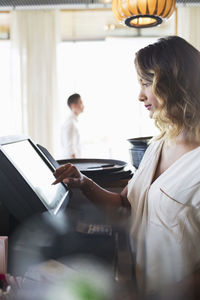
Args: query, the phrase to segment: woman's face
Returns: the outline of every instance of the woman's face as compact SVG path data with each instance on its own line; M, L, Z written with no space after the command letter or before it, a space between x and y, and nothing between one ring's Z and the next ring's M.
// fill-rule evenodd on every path
M141 78L139 78L140 88L141 86L139 96L139 101L143 102L145 107L149 112L149 117L152 118L155 111L159 106L159 103L156 97L153 93L152 88L152 83L148 82Z

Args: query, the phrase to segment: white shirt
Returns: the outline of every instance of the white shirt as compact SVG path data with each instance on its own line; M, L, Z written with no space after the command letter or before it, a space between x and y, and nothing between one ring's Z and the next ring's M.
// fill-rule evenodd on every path
M61 142L62 154L62 158L65 159L72 158L72 155L75 154L75 157L78 158L81 156L80 136L79 132L78 123L78 119L76 115L72 112L71 113L66 120L62 126L61 131Z
M200 147L186 153L175 162L152 183L152 181L158 162L162 147L163 142L159 141L150 145L145 154L139 168L128 185L128 198L131 204L132 210L132 224L131 233L136 249L136 269L138 281L140 288L150 292L158 291L168 284L174 284L195 271L200 268Z

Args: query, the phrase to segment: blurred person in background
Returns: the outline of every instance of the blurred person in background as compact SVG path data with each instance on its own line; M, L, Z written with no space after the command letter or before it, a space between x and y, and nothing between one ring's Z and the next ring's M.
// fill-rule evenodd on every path
M149 112L149 116L154 119L156 125L160 131L160 135L153 139L144 156L139 168L121 194L113 193L102 188L90 179L82 174L73 164L67 164L57 169L55 173L56 181L53 183L63 182L69 186L79 188L94 203L106 209L125 207L131 210L131 223L130 233L132 249L135 256L136 273L139 295L146 295L152 299L200 299L200 207L200 100L200 52L185 40L177 36L171 36L160 39L155 43L143 48L136 53L135 64L141 89L139 95L139 100Z
M70 114L67 118L62 126L61 131L61 137L62 157L63 159L67 159L80 158L81 156L81 148L80 137L78 121L78 116L83 112L84 108L84 106L80 95L75 93L68 97L67 104L70 109Z

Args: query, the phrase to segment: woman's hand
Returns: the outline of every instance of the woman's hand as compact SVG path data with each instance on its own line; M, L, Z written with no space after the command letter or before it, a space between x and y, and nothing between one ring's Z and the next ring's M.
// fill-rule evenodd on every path
M86 176L81 173L75 166L69 163L66 164L60 167L54 172L54 177L55 175L56 179L52 184L56 184L60 182L62 182L66 184L71 188L80 188L84 195L89 199L95 204L102 206L105 208L116 207L120 207L124 201L128 202L127 197L127 192L125 187L124 191L120 194L122 195L115 193L111 192L104 189L98 185L92 180ZM123 197L123 202L121 198L121 197Z
M60 182L62 182L66 184L70 187L74 187L81 188L82 185L83 187L83 184L85 176L73 165L69 163L66 164L60 167L54 172L54 177L55 175L56 179L52 184L56 184Z

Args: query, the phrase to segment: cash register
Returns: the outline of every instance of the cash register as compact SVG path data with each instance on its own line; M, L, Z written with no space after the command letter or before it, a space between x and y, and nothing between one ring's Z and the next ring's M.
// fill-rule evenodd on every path
M109 225L105 224L101 224L101 213L95 215L93 210L87 210L88 214L95 216L100 219L96 224L85 222L81 217L81 211L79 212L79 208L70 210L70 206L71 192L67 186L62 183L56 185L52 185L55 179L53 172L59 165L53 158L39 147L27 136L9 136L5 137L0 137L0 200L11 215L23 229L15 242L14 248L11 244L10 250L13 260L18 263L17 268L12 268L12 272L19 272L19 266L21 261L30 261L30 256L35 251L43 255L43 260L47 260L53 258L59 260L59 257L66 255L90 255L98 257L113 266L116 265L117 249L120 244L118 240L119 234ZM66 230L62 232L57 231L57 223L54 221L63 211L67 217L66 222ZM49 247L43 244L40 238L43 230L46 230L45 234L50 237L52 242ZM76 221L71 225L69 221ZM38 215L43 217L38 219ZM128 273L130 273L130 263ZM31 218L34 222L30 223ZM126 261L128 260L126 253ZM26 271L23 268L22 272ZM22 267L26 268L26 265Z

